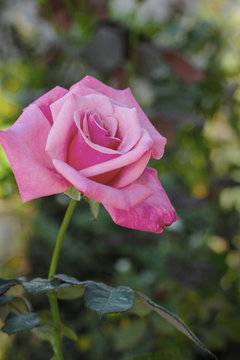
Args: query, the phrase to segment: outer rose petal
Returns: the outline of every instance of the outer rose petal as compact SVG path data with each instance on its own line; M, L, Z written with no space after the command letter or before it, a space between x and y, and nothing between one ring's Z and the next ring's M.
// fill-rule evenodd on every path
M45 151L45 144L51 127L48 121L39 108L35 105L30 105L13 125L6 132L0 131L0 142L4 149L13 170L23 202L36 198L63 192L67 190L70 185L61 175L57 173L48 154Z
M132 183L137 179L138 179L145 169L150 158L150 151L146 151L143 155L142 157L141 157L135 162L122 168L116 179L112 181L109 185L114 187L117 188L121 188L126 186Z
M140 184L131 184L120 190L91 180L83 176L77 171L66 163L62 161L53 159L54 165L59 173L67 179L75 188L88 197L96 200L109 206L127 211L132 207L140 203L146 199L152 194L152 190L149 188Z
M134 184L140 184L153 191L153 195L141 203L127 211L118 209L110 206L103 201L103 205L109 213L115 223L122 226L149 232L160 233L162 232L164 226L168 226L172 223L177 220L176 213L167 196L158 179L156 170L147 167L144 172Z
M51 125L53 122L52 115L50 109L50 105L56 101L61 98L66 94L68 93L68 90L58 86L57 86L51 90L34 101L33 104L35 104L38 106L49 121Z
M107 96L117 102L125 105L131 108L136 108L138 112L139 117L140 125L148 131L154 142L152 146L152 157L159 159L163 156L164 148L166 143L166 139L156 130L147 117L135 99L130 89L121 90L117 90L106 85L90 76L87 76L71 87L70 90L78 94L78 87L79 89L79 93L82 95L87 93L87 90L83 89L82 85L100 93Z
M142 130L139 123L137 112L135 108L131 108L131 109L123 107L118 106L114 106L114 115L118 120L118 126L117 137L123 140L121 142L117 150L123 153L126 153L132 149L136 144L140 138L142 134Z

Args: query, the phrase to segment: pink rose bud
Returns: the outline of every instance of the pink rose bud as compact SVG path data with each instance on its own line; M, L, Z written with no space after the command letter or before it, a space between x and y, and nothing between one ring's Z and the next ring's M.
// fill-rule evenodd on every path
M72 185L81 193L102 203L109 213L115 223L131 228L158 233L162 232L163 227L169 225L176 220L176 213L158 179L156 170L146 167L148 162L151 157L158 159L162 157L166 140L152 125L136 101L129 89L123 90L117 90L107 86L92 77L87 76L68 90L60 87L56 87L35 101L25 109L17 121L6 131L0 131L0 141L6 153L16 178L21 196L24 202L40 197L64 192Z

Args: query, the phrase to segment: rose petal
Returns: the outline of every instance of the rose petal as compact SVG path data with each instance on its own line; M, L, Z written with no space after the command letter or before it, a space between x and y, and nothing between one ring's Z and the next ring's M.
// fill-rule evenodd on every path
M65 160L67 155L67 151L68 143L71 137L74 133L76 127L74 122L73 115L74 111L79 110L79 98L75 95L69 94L66 98L64 103L60 111L51 128L46 144L46 150L51 157L63 160Z
M88 128L89 134L91 141L98 145L112 149L116 150L121 141L117 138L108 136L108 132L97 123L91 114L88 118Z
M135 184L141 184L153 192L152 196L128 211L109 206L109 205L103 202L104 206L109 213L115 223L121 226L128 227L134 229L157 233L161 233L164 226L168 226L177 220L176 213L167 196L158 179L156 170L150 168L146 168L142 175L135 182Z
M113 154L116 155L116 154L118 155L121 154L119 151L113 149L102 146L101 145L99 145L91 141L90 138L88 137L89 136L89 130L87 129L87 131L86 131L86 128L88 128L88 125L86 125L84 126L84 122L85 122L86 118L85 116L84 117L81 116L81 112L76 112L74 113L74 120L76 125L79 131L81 133L82 136L85 141L89 145L89 147L91 147L97 151L99 151L100 153L105 153L105 154ZM83 131L83 129L85 127L85 132ZM87 132L87 134L84 133Z
M114 115L118 121L118 126L117 137L118 137L122 140L120 145L117 150L123 152L121 153L126 153L131 150L138 141L140 139L142 131L140 126L136 109L134 108L131 109L118 106L114 105Z
M116 188L121 188L126 186L132 183L137 179L138 179L145 169L150 158L150 151L146 151L144 155L141 157L135 162L122 168L115 181L111 182L111 184L108 184Z
M57 118L67 98L73 96L78 97L81 104L81 110L88 111L86 110L91 110L92 113L100 113L103 117L107 117L112 115L113 111L113 109L111 101L105 96L101 94L92 92L87 95L82 96L81 94L77 94L73 91L69 91L65 96L61 98L57 101L53 103L50 107L53 119L54 122Z
M115 117L112 116L108 116L104 118L104 123L105 127L108 131L109 136L114 137L116 136L116 134L118 127L118 122Z
M127 153L120 156L114 159L107 161L103 163L91 166L80 171L80 173L86 177L91 177L113 170L118 169L131 164L135 162L140 159L145 152L151 147L152 141L151 137L150 137L145 129L143 129L142 132L142 136L136 146L131 150Z
M58 86L57 86L51 90L43 95L33 102L33 104L36 104L40 109L49 121L51 125L53 122L52 115L50 109L50 105L56 101L61 98L66 94L68 93L68 90Z
M77 171L64 162L62 161L53 159L53 163L57 171L66 179L80 192L87 196L100 202L119 209L129 210L131 207L135 206L143 201L148 198L152 194L152 190L147 187L140 184L132 184L120 190L109 186L98 183L87 178L83 176Z
M166 139L156 130L147 117L135 99L130 89L121 90L117 90L110 87L104 84L98 80L90 76L87 76L84 78L73 86L72 86L70 90L76 93L86 94L89 92L83 86L87 87L104 95L114 100L119 103L123 104L131 108L136 108L138 112L141 127L145 128L149 133L153 140L152 151L152 157L159 159L163 156L164 148L166 143Z
M96 150L91 145L90 147L89 142L86 142L83 136L82 132L77 129L76 133L70 141L69 141L67 153L67 163L71 166L77 170L80 170L96 164L98 164L116 158L120 154L114 153L104 153Z
M30 105L10 128L4 132L0 131L0 142L4 149L14 173L22 199L25 202L35 198L63 192L67 190L70 185L61 175L57 173L48 154L45 151L46 140L51 127L47 119L40 110L37 105Z
M72 135L75 128L74 117L74 113L78 112L83 113L90 110L94 112L98 111L103 117L109 115L113 114L113 109L112 105L108 99L104 96L98 95L90 95L84 97L69 93L65 99L64 98L64 103L59 112L57 117L54 122L49 135L46 146L46 149L53 158L65 161L66 160L68 143ZM54 110L57 105L57 101L50 108Z

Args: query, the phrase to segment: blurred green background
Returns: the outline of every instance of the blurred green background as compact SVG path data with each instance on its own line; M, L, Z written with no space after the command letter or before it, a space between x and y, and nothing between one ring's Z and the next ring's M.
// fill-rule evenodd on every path
M164 157L159 161L152 161L151 165L158 170L160 179L178 213L179 221L158 235L121 228L114 224L105 210L101 208L100 218L94 224L85 201L79 203L64 243L58 271L85 280L103 281L113 286L128 285L140 289L157 302L180 316L220 360L237 360L240 352L240 116L240 1L236 0L88 0L0 0L0 128L6 129L17 119L23 108L46 91L58 85L68 88L87 74L94 76L112 86L121 89L130 86L135 96L155 126L168 140ZM152 314L144 318L128 315L107 316L101 319L94 313L86 311L81 301L60 301L62 320L77 332L78 340L77 345L70 340L64 340L65 359L99 360L108 359L129 360L138 355L157 353L156 360L198 360L206 358L192 343L165 321ZM5 155L0 149L0 277L25 276L29 279L39 276L46 278L54 241L68 201L64 195L52 196L22 204L14 178ZM50 345L27 332L10 338L0 332L0 360L50 359L51 355ZM34 311L41 311L48 307L47 297L31 297Z

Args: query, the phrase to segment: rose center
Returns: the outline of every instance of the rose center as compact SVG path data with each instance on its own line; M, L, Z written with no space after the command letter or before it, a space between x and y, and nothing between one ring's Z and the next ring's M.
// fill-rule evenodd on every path
M82 116L81 127L84 134L89 140L98 145L116 150L118 147L121 141L120 139L114 136L116 132L111 123L116 120L112 118L108 119L108 123L102 119L100 115L96 113L86 113Z

